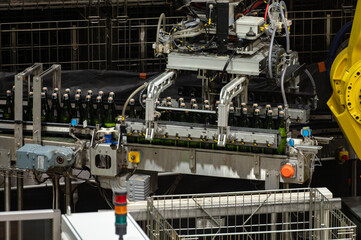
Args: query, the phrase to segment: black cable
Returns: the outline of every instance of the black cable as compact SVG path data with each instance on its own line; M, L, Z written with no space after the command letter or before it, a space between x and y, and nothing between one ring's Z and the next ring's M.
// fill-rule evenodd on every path
M236 52L236 50L234 50L230 55L223 69L221 77L221 81L223 81L226 71L228 67L228 66L233 58Z

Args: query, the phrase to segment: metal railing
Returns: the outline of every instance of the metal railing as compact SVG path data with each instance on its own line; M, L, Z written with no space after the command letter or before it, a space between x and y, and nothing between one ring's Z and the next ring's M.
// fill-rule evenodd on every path
M159 239L185 240L196 239L200 240L269 239L356 239L356 226L317 189L289 189L285 190L277 190L253 192L223 193L187 195L159 196L148 198L147 215L147 227L148 235L152 240Z
M55 240L60 240L61 238L61 214L60 210L31 210L29 211L18 211L0 212L0 222L22 221L41 220L48 220L48 219L52 220L52 239ZM6 235L6 239L12 239L14 238L10 238L10 235Z

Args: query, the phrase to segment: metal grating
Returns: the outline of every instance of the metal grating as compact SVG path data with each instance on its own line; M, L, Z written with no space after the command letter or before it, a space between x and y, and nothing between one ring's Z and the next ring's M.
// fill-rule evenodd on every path
M53 8L74 7L93 6L100 5L104 5L106 2L106 0L0 0L0 9L4 10L7 9L11 10L22 9L28 9L49 8Z
M31 65L35 62L42 62L48 65L59 63L66 69L107 69L107 52L106 29L106 20L102 19L94 19L91 20L58 21L21 23L4 23L0 24L1 42L1 65L0 69L3 71L17 71Z
M0 23L1 48L0 55L0 71L18 71L36 62L42 62L48 65L55 63L61 63L64 69L95 69L122 70L140 72L161 71L165 66L165 60L154 57L152 45L155 40L156 30L158 21L158 17L138 18L120 17L110 19L95 17L89 17L90 20L69 20L38 22ZM353 11L336 10L297 11L289 12L289 16L293 21L291 36L292 49L299 52L301 62L311 63L326 60L328 52L328 47L336 33L345 23L353 18ZM167 23L169 27L179 21L182 17L167 17ZM283 39L277 39L281 45Z
M147 213L147 233L151 240L194 240L209 240L276 239L356 239L356 225L338 209L317 189L287 189L280 190L227 193L218 193L189 195L157 196L148 198Z

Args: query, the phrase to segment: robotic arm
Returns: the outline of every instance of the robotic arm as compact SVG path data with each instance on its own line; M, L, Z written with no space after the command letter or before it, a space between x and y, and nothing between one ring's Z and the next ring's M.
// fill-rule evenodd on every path
M356 154L361 158L361 149L360 145L361 139L361 20L361 3L358 3L356 9L352 30L348 47L339 54L333 63L330 76L331 78L331 85L333 89L333 94L327 103L337 120L345 135L352 146Z

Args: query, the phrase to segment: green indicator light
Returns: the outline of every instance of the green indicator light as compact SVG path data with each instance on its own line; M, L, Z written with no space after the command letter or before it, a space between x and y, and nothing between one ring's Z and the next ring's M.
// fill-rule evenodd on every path
M125 216L116 216L116 224L126 224L127 222L127 217Z

